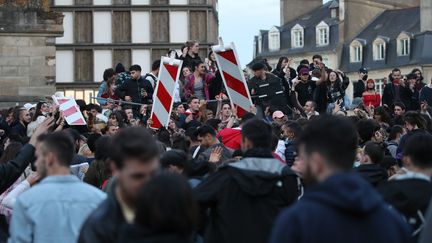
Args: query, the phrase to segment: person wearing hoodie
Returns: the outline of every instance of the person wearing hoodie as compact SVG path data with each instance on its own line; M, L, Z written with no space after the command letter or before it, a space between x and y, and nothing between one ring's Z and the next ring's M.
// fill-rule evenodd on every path
M424 220L429 203L432 197L432 185L431 181L432 171L432 155L430 152L432 149L432 135L424 133L420 133L412 136L408 140L405 148L403 160L405 173L396 175L387 183L380 186L378 190L386 201L400 212L411 226L412 231L413 241L416 242L424 226Z
M299 158L303 161L302 176L308 186L305 193L298 203L285 210L279 217L274 226L269 243L283 243L287 242L306 243L318 242L322 243L339 242L361 242L376 243L387 242L398 243L409 242L409 231L408 226L396 212L388 206L370 184L354 173L350 173L356 153L358 138L355 128L347 118L325 116L311 121L298 140L299 148Z
M363 150L363 154L362 158L360 162L362 164L357 167L353 170L357 173L372 185L372 186L377 187L382 183L386 182L388 178L387 171L380 165L384 158L385 153L381 145L375 142L367 142Z
M299 194L299 179L291 169L273 158L270 147L272 136L271 127L262 120L254 119L246 122L242 128L242 148L245 152L242 160L224 165L215 173L206 178L194 191L200 207L202 219L200 230L204 229L204 222L207 222L204 242L211 243L215 242L234 243L242 242L255 243L267 242L273 223L281 209L290 205L296 201ZM209 220L204 221L207 215Z

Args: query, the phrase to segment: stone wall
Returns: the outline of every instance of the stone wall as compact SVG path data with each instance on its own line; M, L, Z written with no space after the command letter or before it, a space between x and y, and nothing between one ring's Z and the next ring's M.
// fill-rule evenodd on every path
M48 0L0 0L0 107L4 107L16 103L35 102L53 94L55 91L55 38L63 34L62 20L64 15L49 11Z

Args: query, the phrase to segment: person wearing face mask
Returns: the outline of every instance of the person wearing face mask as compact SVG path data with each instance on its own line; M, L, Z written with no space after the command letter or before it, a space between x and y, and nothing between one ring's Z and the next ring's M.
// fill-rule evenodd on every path
M358 73L359 77L358 81L357 82L353 84L354 88L354 91L353 98L362 98L362 96L366 89L366 82L368 79L368 70L365 68L360 68Z

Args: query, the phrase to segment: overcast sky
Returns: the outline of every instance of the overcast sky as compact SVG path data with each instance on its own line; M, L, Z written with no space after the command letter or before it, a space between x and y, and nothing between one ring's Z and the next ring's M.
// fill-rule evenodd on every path
M219 0L219 34L224 40L224 42L234 42L240 59L240 63L243 67L252 60L253 54L253 37L258 34L260 29L268 30L274 25L280 25L280 0Z

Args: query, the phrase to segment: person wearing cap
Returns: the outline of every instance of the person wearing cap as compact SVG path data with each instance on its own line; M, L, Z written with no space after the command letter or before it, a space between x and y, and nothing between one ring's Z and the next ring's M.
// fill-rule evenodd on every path
M364 93L366 89L366 82L368 79L368 71L366 68L362 67L363 68L360 68L358 72L359 78L357 82L353 84L354 87L354 91L353 98L360 97L358 98L362 98Z
M287 114L289 110L286 104L287 97L283 87L282 82L278 77L273 74L266 71L266 64L258 62L251 66L254 73L254 77L249 81L249 85L250 93L255 98L255 102L257 106L261 109L260 115L264 115L263 114L264 109L269 106L273 106Z
M314 100L314 92L317 86L321 84L325 80L327 79L327 73L323 64L321 62L320 67L321 75L319 79L315 81L313 81L309 72L309 67L301 67L299 71L299 77L293 80L292 90L291 90L294 95L292 98L294 104L299 104L295 106L303 107L308 100Z
M273 122L279 125L280 126L281 126L285 123L286 119L285 120L285 115L282 111L278 110L274 112L273 112L272 116Z

